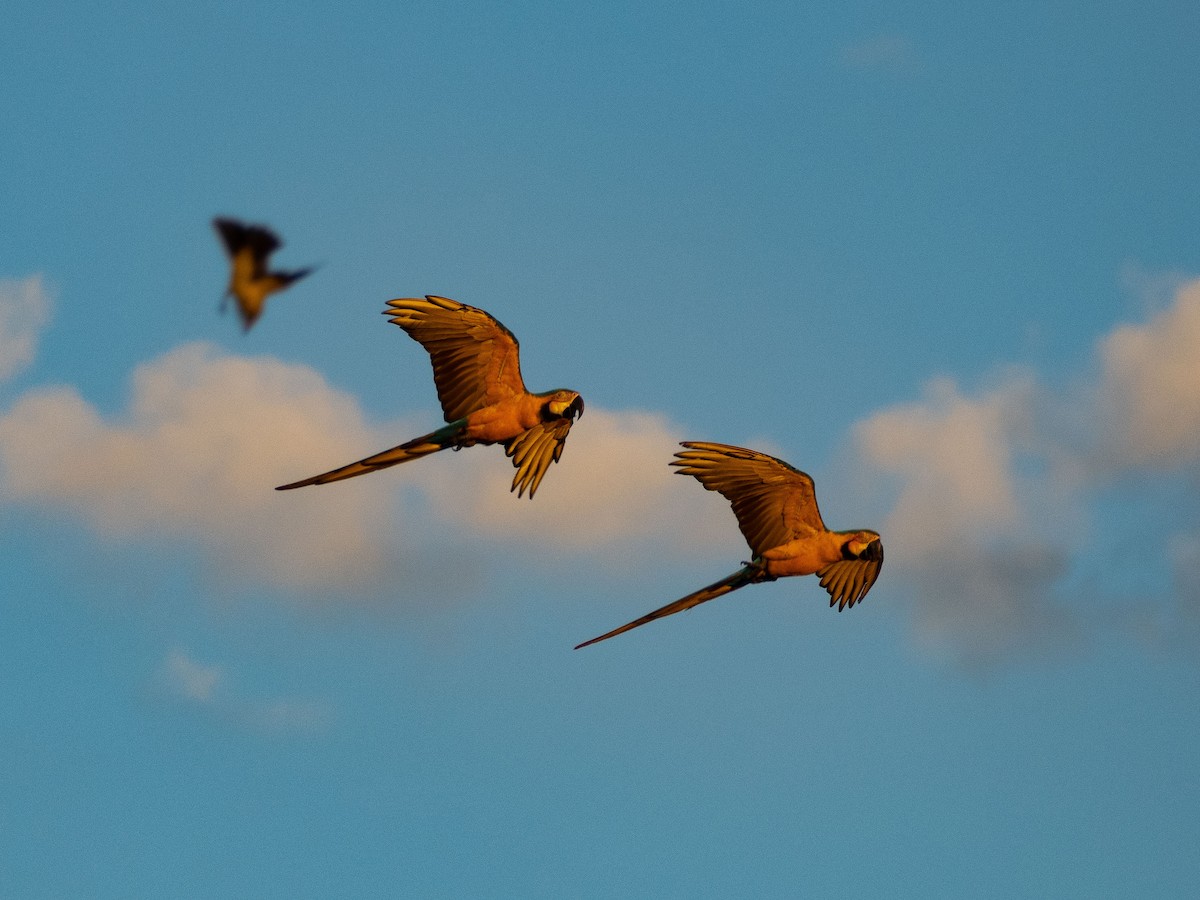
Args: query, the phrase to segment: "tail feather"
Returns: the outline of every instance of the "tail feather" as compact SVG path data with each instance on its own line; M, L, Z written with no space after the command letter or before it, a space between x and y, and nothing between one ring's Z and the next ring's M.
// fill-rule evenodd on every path
M289 271L285 271L274 273L282 282L281 287L286 287L312 273L317 267L313 266L297 270Z
M465 424L459 421L390 449L336 469L300 481L276 487L276 490L289 490L315 484L325 484L350 478L413 460L457 445Z
M710 600L724 595L752 583L764 580L762 566L758 563L751 563L727 577L602 635L577 645L574 649L580 649L618 635L647 623L693 607Z

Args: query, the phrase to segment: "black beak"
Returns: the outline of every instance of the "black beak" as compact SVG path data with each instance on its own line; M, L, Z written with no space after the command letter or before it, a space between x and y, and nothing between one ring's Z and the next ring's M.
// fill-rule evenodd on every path
M882 544L880 539L876 539L869 544L863 551L860 557L865 560L882 562L884 558L884 554Z

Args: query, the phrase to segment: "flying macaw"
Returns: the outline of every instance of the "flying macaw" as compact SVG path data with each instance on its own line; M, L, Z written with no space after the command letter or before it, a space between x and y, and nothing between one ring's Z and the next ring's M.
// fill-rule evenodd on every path
M535 394L526 389L520 373L518 340L509 330L487 312L447 298L429 295L424 298L401 298L388 301L390 321L400 326L430 353L435 383L447 426L396 447L320 475L278 487L277 491L342 480L402 463L439 451L481 444L501 444L517 469L511 488L521 496L527 488L531 499L550 464L558 461L575 418L584 412L584 401L577 391L561 389Z
M707 489L721 493L730 503L754 558L735 573L629 623L578 645L575 650L602 641L654 620L685 610L748 585L784 577L816 574L839 611L863 599L878 577L884 557L880 534L870 530L829 531L820 516L811 477L778 459L752 450L717 443L683 442L684 451L676 453L677 474L692 475Z

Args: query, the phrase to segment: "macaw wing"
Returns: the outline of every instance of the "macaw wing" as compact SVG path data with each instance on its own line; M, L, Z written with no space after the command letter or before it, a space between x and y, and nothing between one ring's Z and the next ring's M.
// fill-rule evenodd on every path
M481 408L526 392L519 368L519 345L513 333L487 312L447 298L430 295L423 298L401 298L390 300L384 314L421 344L430 355L436 387L446 422L456 421Z
M853 559L837 561L823 568L816 573L820 579L820 585L831 595L830 606L838 605L839 611L852 606L864 598L877 579L881 570L883 557L881 552L877 559Z
M270 230L262 226L246 225L232 219L218 217L213 220L214 226L218 232L230 256L235 257L244 250L248 250L253 261L253 277L262 274L267 257L282 245L280 239Z
M809 476L779 459L745 448L706 442L682 442L687 450L676 453L677 460L671 463L679 473L694 476L706 489L719 492L730 502L744 537L755 556L800 537L825 530L816 501L813 481Z
M531 500L550 464L559 460L562 454L566 439L573 423L570 418L561 418L539 423L505 444L506 455L511 457L517 470L510 490L517 490L519 498L527 488Z

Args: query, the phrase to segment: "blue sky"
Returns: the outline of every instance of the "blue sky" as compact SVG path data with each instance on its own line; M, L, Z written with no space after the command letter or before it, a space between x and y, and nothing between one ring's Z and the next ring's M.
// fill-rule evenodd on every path
M0 894L23 897L570 896L1185 896L1200 876L1200 790L1195 771L1200 674L1200 129L1195 116L1200 15L1192 3L1014 4L986 11L957 4L517 4L62 6L9 3L0 61L0 549L0 747ZM336 485L281 494L270 489L428 432L441 421L425 352L379 315L388 298L437 293L490 310L520 337L527 384L580 390L589 406L533 503L508 495L512 469L499 450L480 447ZM828 524L880 530L888 561L865 603L838 615L812 578L763 584L577 653L571 646L732 572L747 553L727 504L666 467L680 439L752 445L812 473ZM229 273L210 221L215 214L270 224L285 240L277 265L321 268L276 298L249 335L217 307Z

